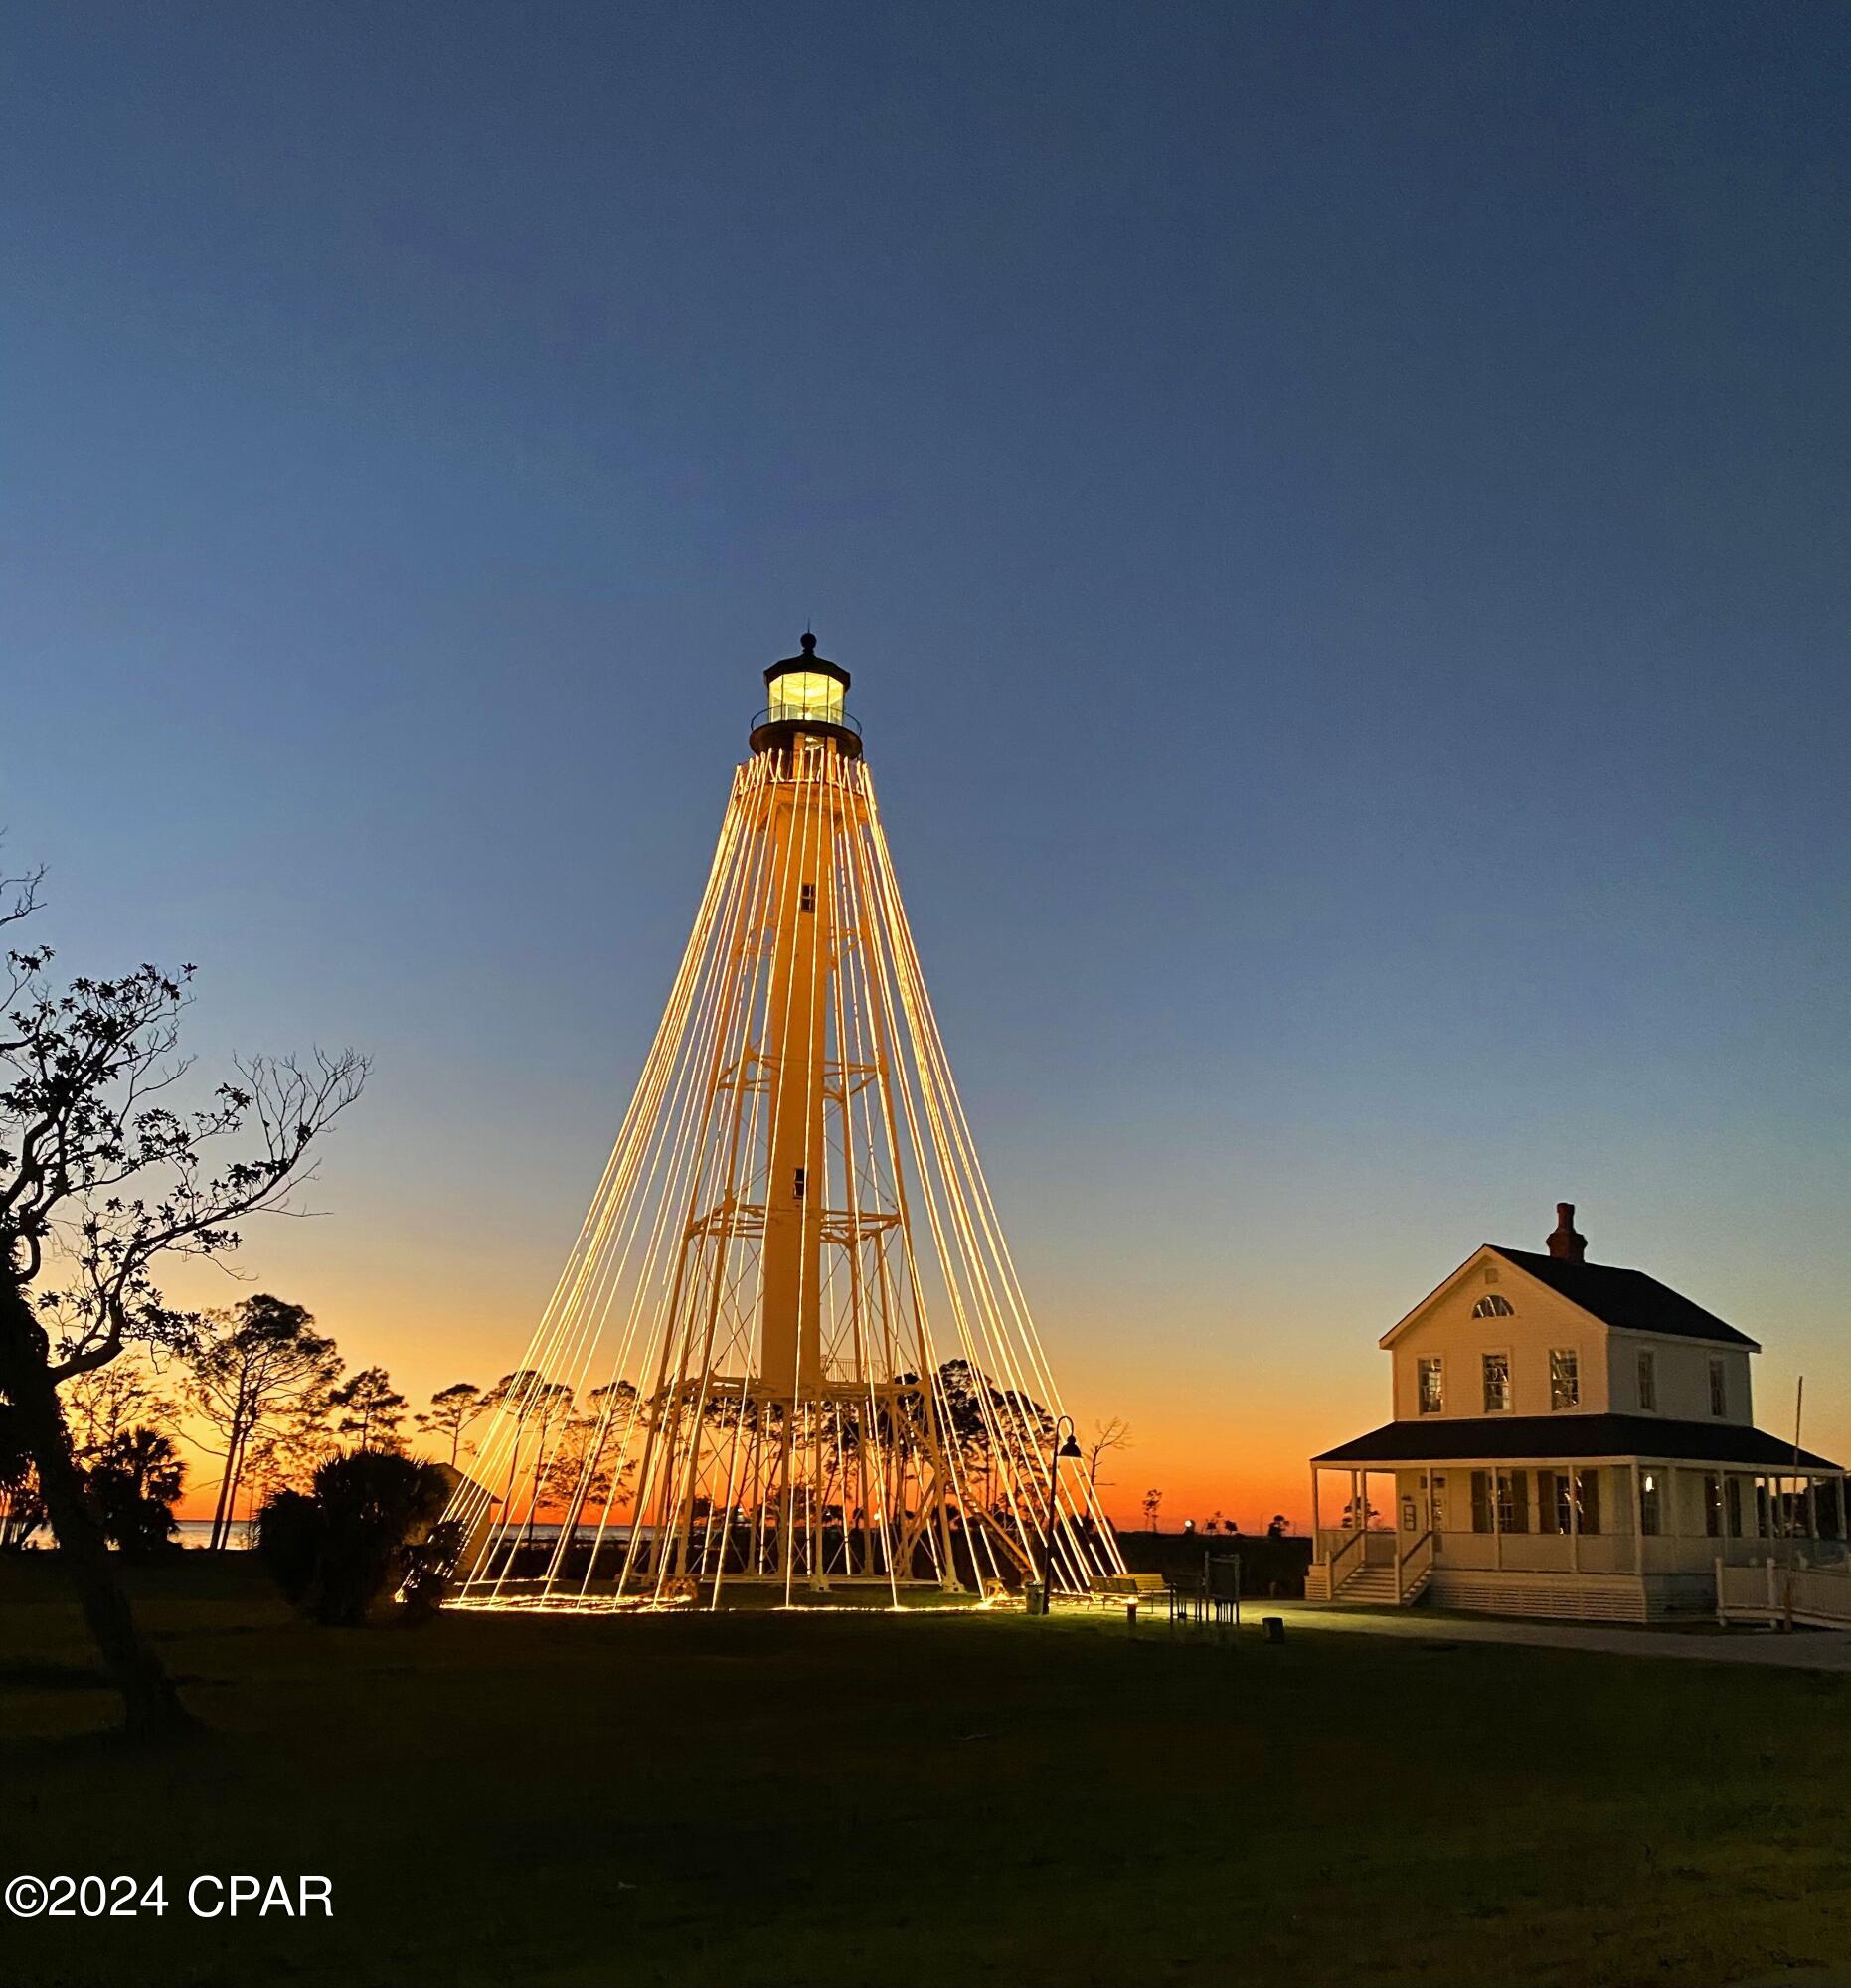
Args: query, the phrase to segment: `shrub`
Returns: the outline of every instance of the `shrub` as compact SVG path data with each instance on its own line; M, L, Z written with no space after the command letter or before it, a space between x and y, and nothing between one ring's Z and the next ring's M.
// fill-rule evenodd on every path
M303 1605L313 1583L319 1550L320 1522L315 1500L302 1492L284 1490L273 1493L257 1515L254 1549L285 1597L294 1605Z
M106 1536L129 1561L149 1561L179 1551L173 1505L182 1490L184 1469L175 1440L156 1429L137 1427L121 1432L101 1450L86 1472L87 1487Z
M279 1493L266 1504L258 1521L258 1550L286 1596L316 1620L331 1626L358 1625L404 1580L411 1563L408 1536L434 1526L450 1496L447 1480L436 1467L394 1454L364 1450L326 1462L315 1473L310 1494Z

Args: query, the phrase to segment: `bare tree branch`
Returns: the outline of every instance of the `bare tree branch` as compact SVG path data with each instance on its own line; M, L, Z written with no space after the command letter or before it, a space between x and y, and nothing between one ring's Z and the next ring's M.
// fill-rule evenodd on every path
M132 1343L154 1352L190 1347L198 1320L167 1305L154 1279L162 1256L218 1259L237 1248L244 1217L285 1209L292 1189L313 1172L310 1147L362 1091L368 1063L352 1050L300 1059L252 1058L190 1112L168 1100L191 1067L176 1051L193 967L170 972L146 963L115 979L74 978L60 989L50 981L51 947L8 950L0 971L0 1399L25 1452L85 1619L138 1732L177 1732L192 1722L158 1656L137 1628L60 1400L59 1384L99 1372ZM0 925L19 921L37 908L39 877L0 879Z
M0 1049L0 1242L16 1284L35 1283L53 1257L69 1269L68 1287L35 1299L42 1318L57 1329L57 1357L43 1349L56 1382L92 1371L115 1357L126 1343L179 1344L188 1336L189 1318L164 1306L150 1269L160 1256L216 1258L239 1247L238 1222L254 1213L289 1212L289 1196L314 1174L309 1147L362 1091L369 1064L354 1051L316 1052L308 1059L256 1057L235 1063L236 1080L219 1085L206 1105L182 1114L163 1099L191 1071L192 1060L176 1056L180 1014L190 1001L191 966L170 974L148 963L115 980L75 979L60 993L47 982L50 949L8 953L13 992ZM214 1156L230 1141L245 1145L242 1155L217 1164Z

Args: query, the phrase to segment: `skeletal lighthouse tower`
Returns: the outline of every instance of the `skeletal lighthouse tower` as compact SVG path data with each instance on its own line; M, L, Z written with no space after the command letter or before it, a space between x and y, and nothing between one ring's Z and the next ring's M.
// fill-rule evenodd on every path
M733 788L705 893L659 1029L589 1213L520 1368L494 1390L494 1412L450 1514L465 1534L457 1599L464 1605L599 1608L871 1583L990 1592L1052 1563L1058 1587L1123 1569L1109 1526L1076 1466L1050 1492L1059 1398L1010 1258L926 995L841 668L804 636L800 652L765 671L768 694Z

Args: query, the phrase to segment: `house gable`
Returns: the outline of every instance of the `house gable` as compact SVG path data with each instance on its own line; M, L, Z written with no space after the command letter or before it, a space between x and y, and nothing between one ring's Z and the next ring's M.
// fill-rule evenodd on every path
M1483 1244L1379 1341L1393 1358L1393 1414L1397 1420L1432 1420L1499 1412L1522 1415L1617 1412L1745 1424L1753 1422L1751 1356L1759 1348L1749 1336L1642 1272ZM1486 1356L1507 1361L1507 1408L1497 1411L1487 1391ZM1422 1367L1437 1360L1441 1408L1423 1413ZM1555 1382L1562 1354L1574 1356L1573 1406L1558 1406Z
M1393 1411L1397 1420L1436 1420L1483 1416L1488 1410L1486 1361L1501 1362L1507 1385L1505 1412L1518 1416L1607 1411L1610 1369L1607 1324L1533 1276L1492 1245L1485 1244L1381 1339L1393 1358ZM1437 1361L1440 1408L1422 1412L1422 1365ZM1554 1407L1557 1378L1567 1381L1572 1371L1573 1406Z

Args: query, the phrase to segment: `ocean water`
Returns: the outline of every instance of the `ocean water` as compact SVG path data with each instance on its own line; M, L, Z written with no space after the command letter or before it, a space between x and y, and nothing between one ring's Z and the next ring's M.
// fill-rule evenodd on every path
M213 1523L209 1520L182 1520L177 1522L178 1542L181 1547L189 1549L205 1549L209 1545ZM251 1546L246 1523L241 1521L233 1526L228 1544L231 1549L243 1550Z

